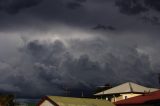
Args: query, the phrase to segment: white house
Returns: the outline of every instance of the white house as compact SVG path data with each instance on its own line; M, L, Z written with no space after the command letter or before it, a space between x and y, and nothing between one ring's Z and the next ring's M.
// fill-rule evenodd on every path
M108 101L108 99L113 102L114 102L125 99L130 98L141 95L146 93L153 92L159 90L159 89L154 88L150 88L139 85L132 82L128 82L123 84L122 84L118 86L111 88L107 90L102 91L98 93L94 94L97 98L106 98Z

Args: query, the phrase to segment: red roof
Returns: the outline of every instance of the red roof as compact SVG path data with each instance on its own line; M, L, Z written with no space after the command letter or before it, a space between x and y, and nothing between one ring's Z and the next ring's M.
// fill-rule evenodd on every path
M117 105L121 105L134 104L143 104L149 102L156 101L160 101L160 90L158 91L147 94L135 97L126 99L127 100L122 100L114 103Z

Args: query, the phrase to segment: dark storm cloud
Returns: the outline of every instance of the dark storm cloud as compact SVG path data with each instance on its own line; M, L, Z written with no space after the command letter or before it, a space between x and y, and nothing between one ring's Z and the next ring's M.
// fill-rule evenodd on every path
M43 0L0 0L0 10L2 10L12 14L18 13L21 9L29 8L35 6L41 2Z
M73 10L76 9L83 7L83 3L84 3L88 0L73 0L75 1L68 2L67 5L68 8Z
M67 7L70 9L76 9L82 7L82 4L77 2L69 2L68 4L67 2Z
M151 17L144 16L140 18L142 19L144 23L150 23L154 25L160 25L159 17L155 16Z
M96 30L101 29L105 30L106 28L106 26L104 25L99 24L92 29Z
M102 30L100 29L105 30L113 30L111 31L116 30L116 28L112 26L107 26L100 24L99 24L92 29L97 30Z
M9 0L0 1L0 16L0 61L0 74L2 75L0 79L0 91L11 92L18 94L18 96L41 96L49 94L50 95L65 95L66 89L78 90L80 93L83 89L88 90L93 89L97 86L107 84L105 83L118 84L123 82L132 81L140 84L152 86L157 86L157 79L154 72L159 72L160 67L156 66L156 71L154 66L158 64L160 60L159 58L159 28L146 23L159 23L159 19L157 15L151 14L151 10L154 12L159 10L155 8L155 4L149 5L149 1L129 0L125 1L121 0L117 1L115 6L115 1L111 0L46 0L40 1L36 0L28 1L23 0L21 1L15 0L10 3ZM130 15L135 16L140 15L140 19L148 22L142 23L137 18L126 15ZM4 12L17 13L13 15ZM121 13L128 14L123 16ZM96 24L100 22L100 26ZM2 5L3 2L6 5Z
M19 96L28 96L32 97L46 95L46 94L55 95L65 95L66 89L70 89L73 95L75 91L90 90L88 91L94 90L96 86L103 85L107 83L113 84L117 84L122 83L127 81L131 81L135 82L149 86L155 86L158 81L153 72L150 61L149 56L138 52L134 46L117 46L120 45L116 43L114 47L113 44L105 42L105 40L99 39L89 40L85 41L77 40L73 40L69 42L70 47L65 46L64 42L57 40L51 43L46 43L37 39L38 40L32 40L28 42L20 49L21 57L20 61L18 63L10 64L6 66L4 63L0 64L3 75L2 79L6 80L1 80L1 84L5 82L6 86L2 85L1 90L10 91L16 93ZM75 56L76 52L78 52L80 56ZM29 88L31 92L26 92ZM11 68L15 66L18 68ZM76 96L72 95L70 96Z
M3 23L0 26L2 31L7 30L9 29L14 31L18 29L25 30L30 29L36 29L47 30L55 26L55 28L57 24L63 24L75 27L86 28L90 29L89 28L98 23L102 23L107 25L111 25L113 24L111 20L108 24L108 22L106 19L107 15L103 15L103 19L102 21L102 15L98 14L105 11L103 10L109 10L105 8L111 8L103 4L110 5L107 0L106 2L103 1L102 3L98 1L82 0L46 0L42 2L39 2L39 5L35 5L34 8L31 8L27 7L27 9L20 8L19 10L21 10L19 13L19 14L8 16L2 12L0 12L2 15L2 17L0 17L0 21ZM18 6L16 7L23 6L19 4L21 3L16 3L16 1L12 3L9 5L14 5L14 3ZM101 6L101 8L96 8L96 6ZM18 10L13 8L12 10ZM8 6L11 8L12 8L12 6ZM30 3L28 0L27 3ZM16 27L13 26L17 25L16 26Z
M126 0L128 1L124 0L116 0L115 4L117 5L115 6L118 6L121 13L129 15L136 15L142 13L147 12L152 9L158 11L159 13L160 9L160 1L158 0L153 0L155 1L151 0Z
M158 0L144 0L144 1L146 5L147 6L159 12L160 12L160 1Z
M119 9L119 10L122 14L136 16L140 17L142 19L143 23L151 23L153 25L159 25L159 19L160 5L160 1L158 0L153 0L155 1L151 0L126 0L128 1L122 0L116 0L115 4Z
M82 3L88 1L86 0L76 0L77 2L81 2Z
M148 12L149 7L152 8L142 1L132 0L128 0L124 2L123 0L117 0L115 6L115 1L107 0L60 0L62 1L56 0L46 0L42 2L41 0L26 1L22 0L24 1L16 1L9 3L7 1L3 1L9 7L5 6L2 6L4 9L11 8L10 10L17 11L22 10L19 14L13 15L8 17L7 15L1 12L2 16L0 19L2 24L0 26L2 31L8 29L12 30L16 30L20 28L22 30L30 29L47 30L54 26L58 24L65 24L70 26L82 28L86 29L91 27L97 24L97 23L101 23L104 25L111 25L106 29L110 30L114 30L117 27L119 27L124 28L122 27L128 28L128 26L124 26L125 23L129 22L125 20L126 17L122 17L121 18L120 13L117 12L116 7L117 6L119 7L120 11L124 13L125 14L139 14L147 11ZM122 21L116 22L116 20L120 20L118 19L122 19ZM114 26L115 28L114 28L110 26ZM30 7L34 7L35 8L30 8ZM33 5L28 5L31 4ZM39 4L41 5L36 5ZM23 9L26 8L28 9Z
M150 61L148 55L142 54L138 52L137 51L135 47L120 47L116 49L123 49L125 54L121 54L121 58L119 57L119 53L112 53L115 51L110 51L106 48L105 43L102 45L103 40L102 39L102 44L95 44L99 42L100 41L95 39L94 43L91 41L84 42L78 41L71 43L72 47L74 50L83 49L88 49L92 48L93 51L89 50L89 52L88 52L84 50L84 53L80 54L79 58L75 58L73 53L60 41L56 41L52 44L47 45L37 43L34 41L29 42L28 45L29 45L34 42L39 48L42 45L46 48L40 50L44 52L45 53L37 52L37 49L29 49L28 47L27 51L32 51L27 55L31 55L34 60L37 64L35 67L39 69L38 76L39 74L39 79L43 79L43 80L51 85L59 87L59 89L63 89L60 87L65 86L71 88L81 89L86 88L86 89L93 88L98 85L100 84L111 83L110 81L114 82L112 83L117 83L121 82L130 81L136 82L151 86L153 84L152 80L154 80L156 84L156 78L151 78L150 76L153 72ZM96 60L95 58L95 54L99 54L97 53L98 51L100 56ZM32 54L35 50L36 54ZM36 58L37 55L39 55L39 58ZM99 48L103 48L105 50L103 50ZM115 76L114 78L110 76ZM90 52L93 52L92 55ZM69 83L72 82L72 84ZM88 43L89 45L86 44ZM124 74L119 74L122 73ZM89 75L90 77L87 76Z
M148 9L144 6L143 5L141 2L143 1L135 0L126 0L128 1L124 0L117 0L115 4L117 5L115 6L118 6L120 10L121 13L129 15L135 15L148 11Z

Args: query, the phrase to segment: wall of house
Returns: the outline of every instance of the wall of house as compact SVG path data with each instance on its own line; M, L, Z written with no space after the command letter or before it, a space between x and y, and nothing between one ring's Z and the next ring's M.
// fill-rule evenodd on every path
M55 106L47 100L46 100L44 101L39 105L42 106Z
M111 100L111 102L115 102L126 99L131 98L136 96L140 96L141 94L127 93L129 94L119 94L121 95L117 97L113 97Z
M114 98L113 99L112 97L111 102L115 102L118 101L123 100L123 96L119 96Z
M134 97L142 95L143 94L138 94L130 93L128 94L120 94L124 97L122 98L125 99ZM126 97L127 97L128 98L126 98Z

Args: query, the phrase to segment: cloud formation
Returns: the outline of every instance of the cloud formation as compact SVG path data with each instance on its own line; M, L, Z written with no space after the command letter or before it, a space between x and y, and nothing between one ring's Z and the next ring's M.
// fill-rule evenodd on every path
M160 1L158 0L153 1L151 0L143 0L137 1L139 0L130 0L124 1L126 0L116 0L115 4L119 9L119 11L123 14L131 16L139 16L142 20L143 22L147 23L151 23L153 25L159 25L159 17L160 7L159 9L160 5Z
M159 18L159 17L154 16L150 17L144 16L140 18L146 23L150 23L154 25L160 25Z
M157 0L153 1L149 0L115 0L45 0L40 1L36 0L20 0L22 1L14 0L0 0L0 55L0 74L3 75L0 79L0 91L7 92L12 92L20 96L26 96L31 97L48 95L66 95L66 89L70 90L72 95L81 95L75 93L76 91L80 92L84 90L90 91L97 86L107 84L105 83L118 84L123 82L130 81L149 86L158 86L158 82L156 74L159 72L160 53L159 49L160 45L159 40L159 7L158 9L159 1ZM25 92L29 90L31 92Z
M152 9L157 11L158 13L160 10L160 1L158 0L153 0L155 1L149 0L140 0L142 1L134 0L127 0L129 1L121 0L116 0L115 4L117 5L115 6L118 6L120 10L120 12L128 15L135 15L145 12L147 12Z
M142 2L143 4L142 0L141 1L135 0L126 0L128 1L124 0L117 0L115 4L117 5L115 6L118 6L120 10L121 13L129 15L135 15L148 11L148 7L147 9L145 6L143 6Z
M78 92L77 96L80 96L80 91L85 90L92 91L96 86L103 85L109 83L113 85L116 84L122 83L126 81L131 81L135 82L149 86L155 86L158 81L154 72L148 55L138 52L136 47L132 46L119 46L105 41L105 40L94 38L96 39L82 40L69 40L67 46L60 40L56 40L53 42L47 42L43 40L39 40L39 39L27 41L24 46L19 49L20 56L19 60L15 63L9 64L0 64L1 70L4 76L1 81L0 91L13 92L20 96L28 96L32 97L46 95L46 94L59 95L65 95L66 91L66 87L70 92L70 96L76 96L75 91ZM30 89L30 92L24 92Z
M73 1L74 2L68 2L67 4L67 8L71 9L72 10L77 9L81 7L82 7L82 6L81 2L77 2Z
M156 11L160 12L160 1L158 0L153 0L155 1L151 0L144 0L145 5L151 8L152 9L156 10Z
M92 28L95 30L101 30L99 29L106 30L112 30L112 31L116 30L116 28L112 26L107 26L99 24L94 27Z
M8 13L13 14L17 13L22 9L29 8L35 6L41 2L43 0L0 0L0 10L6 11Z

